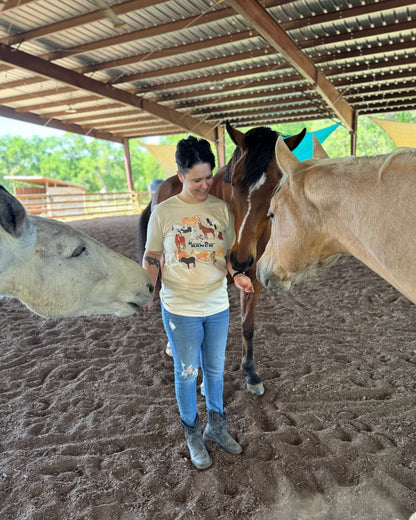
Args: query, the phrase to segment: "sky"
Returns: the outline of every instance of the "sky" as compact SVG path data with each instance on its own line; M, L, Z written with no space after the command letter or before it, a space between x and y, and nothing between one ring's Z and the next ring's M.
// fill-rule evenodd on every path
M64 131L54 129L34 124L23 122L16 120L10 118L0 117L0 137L8 134L14 136L19 136L23 138L29 138L34 136L45 137L50 137L54 136L59 137L64 135Z

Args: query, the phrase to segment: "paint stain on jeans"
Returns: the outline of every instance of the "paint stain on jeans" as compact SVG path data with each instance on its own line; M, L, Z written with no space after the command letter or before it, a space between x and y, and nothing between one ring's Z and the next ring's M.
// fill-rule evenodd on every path
M193 368L190 364L187 368L182 362L182 369L181 376L184 378L192 378L192 380L195 380L197 378L198 374L198 370L197 368Z

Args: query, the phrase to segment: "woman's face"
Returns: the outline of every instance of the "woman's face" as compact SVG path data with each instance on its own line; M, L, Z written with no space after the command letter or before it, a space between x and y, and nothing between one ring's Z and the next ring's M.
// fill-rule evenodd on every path
M213 176L210 163L199 163L195 165L184 175L178 171L178 176L183 185L181 193L183 200L190 203L195 203L203 201L208 197L208 194L213 182Z

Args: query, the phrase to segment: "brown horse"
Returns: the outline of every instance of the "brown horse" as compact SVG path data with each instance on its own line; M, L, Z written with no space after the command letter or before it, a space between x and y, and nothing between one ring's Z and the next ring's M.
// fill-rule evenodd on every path
M276 148L277 161L288 176L287 180L272 198L270 209L272 224L271 238L257 266L258 277L265 287L273 289L290 287L291 283L328 264L343 254L352 255L373 270L414 303L416 303L416 238L414 230L416 222L416 207L414 199L416 184L416 149L402 149L389 154L370 157L347 157L335 159L323 158L299 162L279 138Z
M256 280L256 260L262 254L270 236L270 228L267 214L273 190L282 178L282 172L276 162L274 151L278 133L267 127L260 127L250 130L245 134L235 129L227 123L226 128L231 139L237 146L228 164L217 171L210 193L228 202L234 214L235 220L236 241L232 249L230 259L235 270L243 271L252 279L254 293L240 293L243 352L242 366L247 374L247 390L256 395L261 395L265 392L262 381L256 372L253 357L253 340L256 305L263 286ZM159 188L152 202L142 213L139 224L139 258L143 257L148 225L152 206L181 191L182 185L176 175L165 180ZM306 128L300 134L284 139L289 149L294 149L304 137Z

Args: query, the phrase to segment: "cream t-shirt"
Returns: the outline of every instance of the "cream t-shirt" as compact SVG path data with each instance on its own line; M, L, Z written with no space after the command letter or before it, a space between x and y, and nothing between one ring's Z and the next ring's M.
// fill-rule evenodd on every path
M161 300L166 309L173 314L188 316L208 316L223 311L229 307L226 277L227 272L225 256L235 241L234 221L232 213L227 203L209 194L204 202L193 204L187 203L174 196L159 204L153 209L149 222L146 249L165 252L162 270L162 285L160 295Z

